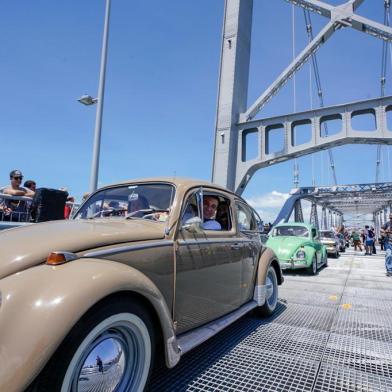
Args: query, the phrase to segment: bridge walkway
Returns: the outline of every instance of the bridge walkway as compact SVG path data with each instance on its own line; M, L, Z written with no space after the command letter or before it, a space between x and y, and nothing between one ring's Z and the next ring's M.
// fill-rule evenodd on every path
M348 251L338 259L329 259L329 266L319 271L318 275L312 276L297 272L284 274L286 279L280 291L278 312L268 319L260 319L256 314L249 314L201 346L184 356L176 368L169 370L161 368L154 371L149 391L268 391L274 392L301 391L383 391L392 392L392 278L385 277L384 258L382 252L375 256L362 256L360 252Z

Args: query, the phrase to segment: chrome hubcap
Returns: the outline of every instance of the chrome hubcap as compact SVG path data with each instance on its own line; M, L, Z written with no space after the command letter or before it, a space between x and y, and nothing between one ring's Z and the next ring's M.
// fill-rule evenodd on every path
M139 386L145 360L145 349L143 341L137 328L132 328L132 325L124 325L118 324L104 331L93 341L88 345L81 355L73 372L71 390L73 392L93 392L98 391L102 392L129 391L133 390Z
M103 337L96 342L96 346L88 354L81 367L78 379L76 380L77 386L76 391L86 390L87 385L89 390L114 391L121 382L126 371L126 362L125 355L126 345L124 341L117 336L111 337Z
M266 282L266 299L269 305L273 306L276 300L276 287L275 289L276 284L273 273L269 270L267 275Z

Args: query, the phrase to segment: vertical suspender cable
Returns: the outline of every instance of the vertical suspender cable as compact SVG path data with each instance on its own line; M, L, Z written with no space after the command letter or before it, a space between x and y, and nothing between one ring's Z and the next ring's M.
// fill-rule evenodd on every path
M386 73L387 63L388 47L388 43L383 39L382 46L381 72L380 81L381 97L385 96ZM376 183L380 182L379 181L380 174L381 154L381 145L377 146L376 170ZM390 0L384 0L384 25L389 26L389 18Z
M390 146L388 146L386 147L387 153L387 168L388 176L387 180L388 180L392 181L392 173L391 169L392 165L390 154ZM386 14L387 25L390 26L390 0L386 0L388 1L388 10ZM391 43L388 43L386 51L388 52L389 49L390 61L392 67L392 50Z
M310 107L311 111L313 108L313 92L312 73L312 65L313 64L309 63L309 91ZM314 152L311 156L312 182L312 186L314 186L316 185L315 176L315 161L315 154Z
M296 52L295 45L295 7L293 3L292 8L292 58L294 61ZM296 158L294 159L293 170L293 179L294 187L298 189L299 183L299 170L298 159ZM293 109L295 113L297 109L296 100L296 75L294 72L293 77ZM295 130L291 130L292 132L293 143L295 146Z
M312 53L311 57L314 73L317 90L317 92L319 99L319 103L320 107L324 107L323 93L319 71L317 58L315 53ZM309 10L304 9L304 13L306 28L308 36L309 43L313 38L312 24ZM337 185L337 180L333 154L331 149L328 149L329 162L334 185ZM326 122L324 122L323 125L325 136L328 136L328 127Z

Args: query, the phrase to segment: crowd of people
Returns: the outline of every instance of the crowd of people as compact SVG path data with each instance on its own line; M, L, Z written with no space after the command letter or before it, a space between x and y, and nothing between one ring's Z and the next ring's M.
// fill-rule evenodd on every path
M23 181L24 176L20 170L12 170L9 174L10 184L0 187L0 195L9 195L10 197L0 197L0 220L7 221L27 221L29 218L30 209L37 189L36 181L30 180ZM72 205L75 201L73 197L68 195L68 193L64 187L59 190L67 193L66 204L64 208L64 218L68 220L72 209Z
M377 253L376 248L377 242L380 246L380 250L385 250L385 258L386 276L392 276L392 212L389 215L389 221L382 225L380 230L378 239L374 228L366 224L363 229L353 229L349 230L343 227L336 230L337 234L343 234L345 240L347 245L353 244L354 251L365 251L364 255L373 255Z

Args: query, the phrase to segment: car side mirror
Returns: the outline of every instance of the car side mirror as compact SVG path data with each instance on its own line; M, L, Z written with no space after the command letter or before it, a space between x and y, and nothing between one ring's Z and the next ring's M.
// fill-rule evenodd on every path
M201 228L202 222L202 220L198 217L193 217L185 221L181 227L189 232L194 233L198 233L202 231L202 226Z

